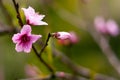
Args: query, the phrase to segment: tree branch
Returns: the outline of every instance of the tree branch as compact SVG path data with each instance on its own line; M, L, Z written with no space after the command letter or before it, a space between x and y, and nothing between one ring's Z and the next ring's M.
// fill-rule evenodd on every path
M54 75L54 71L53 68L42 59L42 55L41 57L34 46L32 46L33 49L36 55L43 64L48 68L51 73L52 71L53 76Z
M100 74L96 73L95 72L90 70L86 68L84 68L81 66L79 66L72 62L68 57L64 55L65 54L61 52L56 49L53 48L53 55L61 60L61 62L63 62L65 64L76 73L81 76L89 79L98 80L117 80L117 79L110 77ZM94 73L93 74L93 72L94 72Z

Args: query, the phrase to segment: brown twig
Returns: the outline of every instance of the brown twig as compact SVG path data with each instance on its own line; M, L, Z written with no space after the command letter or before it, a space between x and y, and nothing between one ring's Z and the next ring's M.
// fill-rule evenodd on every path
M15 2L17 1L13 0L12 0L16 11L19 24L22 28L23 24L21 16L19 12L19 4Z
M41 55L39 56L41 56L46 47L47 47L49 39L50 39L51 35L52 34L48 33L47 39L41 50L39 54Z
M46 41L41 50L39 54L38 52L38 54L41 59L42 55L43 51L44 51L48 44L49 38L50 40L51 34L49 32L46 40ZM54 71L53 68L49 65L43 60L40 61L44 61L43 62L54 75Z
M39 59L49 70L51 72L54 74L54 72L53 68L42 59L42 55L41 57L34 46L32 46L33 49L36 55Z
M61 52L54 48L53 49L53 55L58 58L71 69L76 73L81 76L89 79L98 80L117 80L117 79L107 76L101 74L95 73L95 72L90 70L86 68L84 68L81 66L79 66L72 62L68 57L64 55L65 54ZM94 72L94 73L93 74L93 72Z

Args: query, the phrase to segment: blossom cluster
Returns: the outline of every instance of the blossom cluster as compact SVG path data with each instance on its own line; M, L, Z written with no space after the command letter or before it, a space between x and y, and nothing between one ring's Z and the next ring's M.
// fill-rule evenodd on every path
M24 12L26 19L27 24L24 25L24 27L23 25L21 30L20 33L14 34L12 38L13 42L16 43L16 48L15 48L17 52L22 52L23 51L27 53L29 53L31 50L33 42L34 43L43 36L41 35L39 35L31 34L32 28L31 30L31 25L49 25L47 23L42 21L42 19L46 16L44 15L40 15L37 13L35 11L32 7L28 7L27 9L23 8L22 9Z
M31 50L33 42L34 43L43 36L41 35L31 34L32 29L31 26L34 25L49 25L45 22L41 20L45 17L45 15L41 15L35 12L35 10L31 7L30 6L26 9L27 8L23 8L21 9L25 12L24 13L26 19L26 23L23 27L22 25L22 28L19 33L13 35L12 39L13 41L16 45L15 50L18 52L24 52L29 53ZM63 40L69 39L70 40L73 42L75 42L75 40L74 40L72 35L70 33L66 32L55 32L57 33L52 33L52 36L56 38L56 39Z
M114 20L110 19L107 21L105 21L105 19L103 17L99 16L95 18L94 23L95 27L97 31L103 34L108 34L112 36L117 36L119 33L119 28L117 24Z

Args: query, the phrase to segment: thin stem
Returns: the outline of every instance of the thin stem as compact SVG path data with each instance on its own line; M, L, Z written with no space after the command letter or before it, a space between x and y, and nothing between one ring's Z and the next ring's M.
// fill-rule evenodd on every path
M51 66L46 63L39 54L33 44L32 47L32 48L36 55L43 64L48 68L50 72L54 73L54 71Z
M19 9L19 4L15 2L17 1L13 0L13 3L16 11L19 24L22 28L23 24L20 14Z
M41 55L39 56L41 56L46 47L47 47L49 39L50 39L51 35L52 34L48 33L48 36L44 45L41 50L39 54Z
M44 64L44 66L45 64L47 68L48 66L48 68L54 75L54 71L52 67L45 62L42 58L42 54L46 47L47 47L49 39L50 39L51 35L52 34L48 33L48 36L45 43L42 48L40 52L41 53L38 53L39 56L41 60Z

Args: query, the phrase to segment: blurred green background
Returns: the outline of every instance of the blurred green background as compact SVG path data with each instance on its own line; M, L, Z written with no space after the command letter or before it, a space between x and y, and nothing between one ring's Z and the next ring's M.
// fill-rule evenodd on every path
M74 19L66 14L67 11L69 13L81 20L85 21L86 24L89 23L93 24L94 18L97 16L101 15L105 17L107 19L111 19L115 20L118 24L119 26L120 22L120 15L119 17L120 11L120 0L15 0L19 3L20 7L20 12L22 16L22 18L25 24L25 20L23 12L21 9L23 7L27 8L29 6L33 7L36 11L47 16L45 18L43 21L47 22L50 25L46 26L36 26L31 28L33 29L32 33L40 34L44 35L42 39L44 42L49 32L66 31L73 31L77 34L79 38L79 42L71 46L67 46L61 45L56 40L51 39L51 43L53 40L55 45L57 49L61 51L77 64L90 69L98 73L101 73L109 76L118 77L117 73L112 67L103 53L92 37L88 32L83 29L85 26L81 24L81 21L78 29L77 23L71 22L75 20ZM0 67L1 77L3 76L5 80L12 80L28 78L25 73L25 65L30 64L37 66L43 74L48 74L49 72L45 66L41 63L39 61L36 56L35 56L33 51L30 52L32 53L27 54L20 52L22 53L17 53L15 50L15 45L12 41L11 38L13 34L10 34L6 35L0 36ZM11 16L12 20L9 20L2 9L1 5L0 8L0 22L4 23L5 25L12 26L8 23L11 22L17 27L20 28L18 23L17 21L16 14L12 0L2 0L6 9L9 13L7 13ZM53 57L50 51L50 46L49 46L43 55L45 60L53 66L56 71L61 71L70 72L72 71L57 58ZM119 59L120 57L120 36L116 36L118 37L109 37L110 41L110 44L113 50L116 54ZM39 52L40 48L39 46L36 42L36 46ZM88 26L92 28L95 26ZM79 23L79 20L75 21Z

